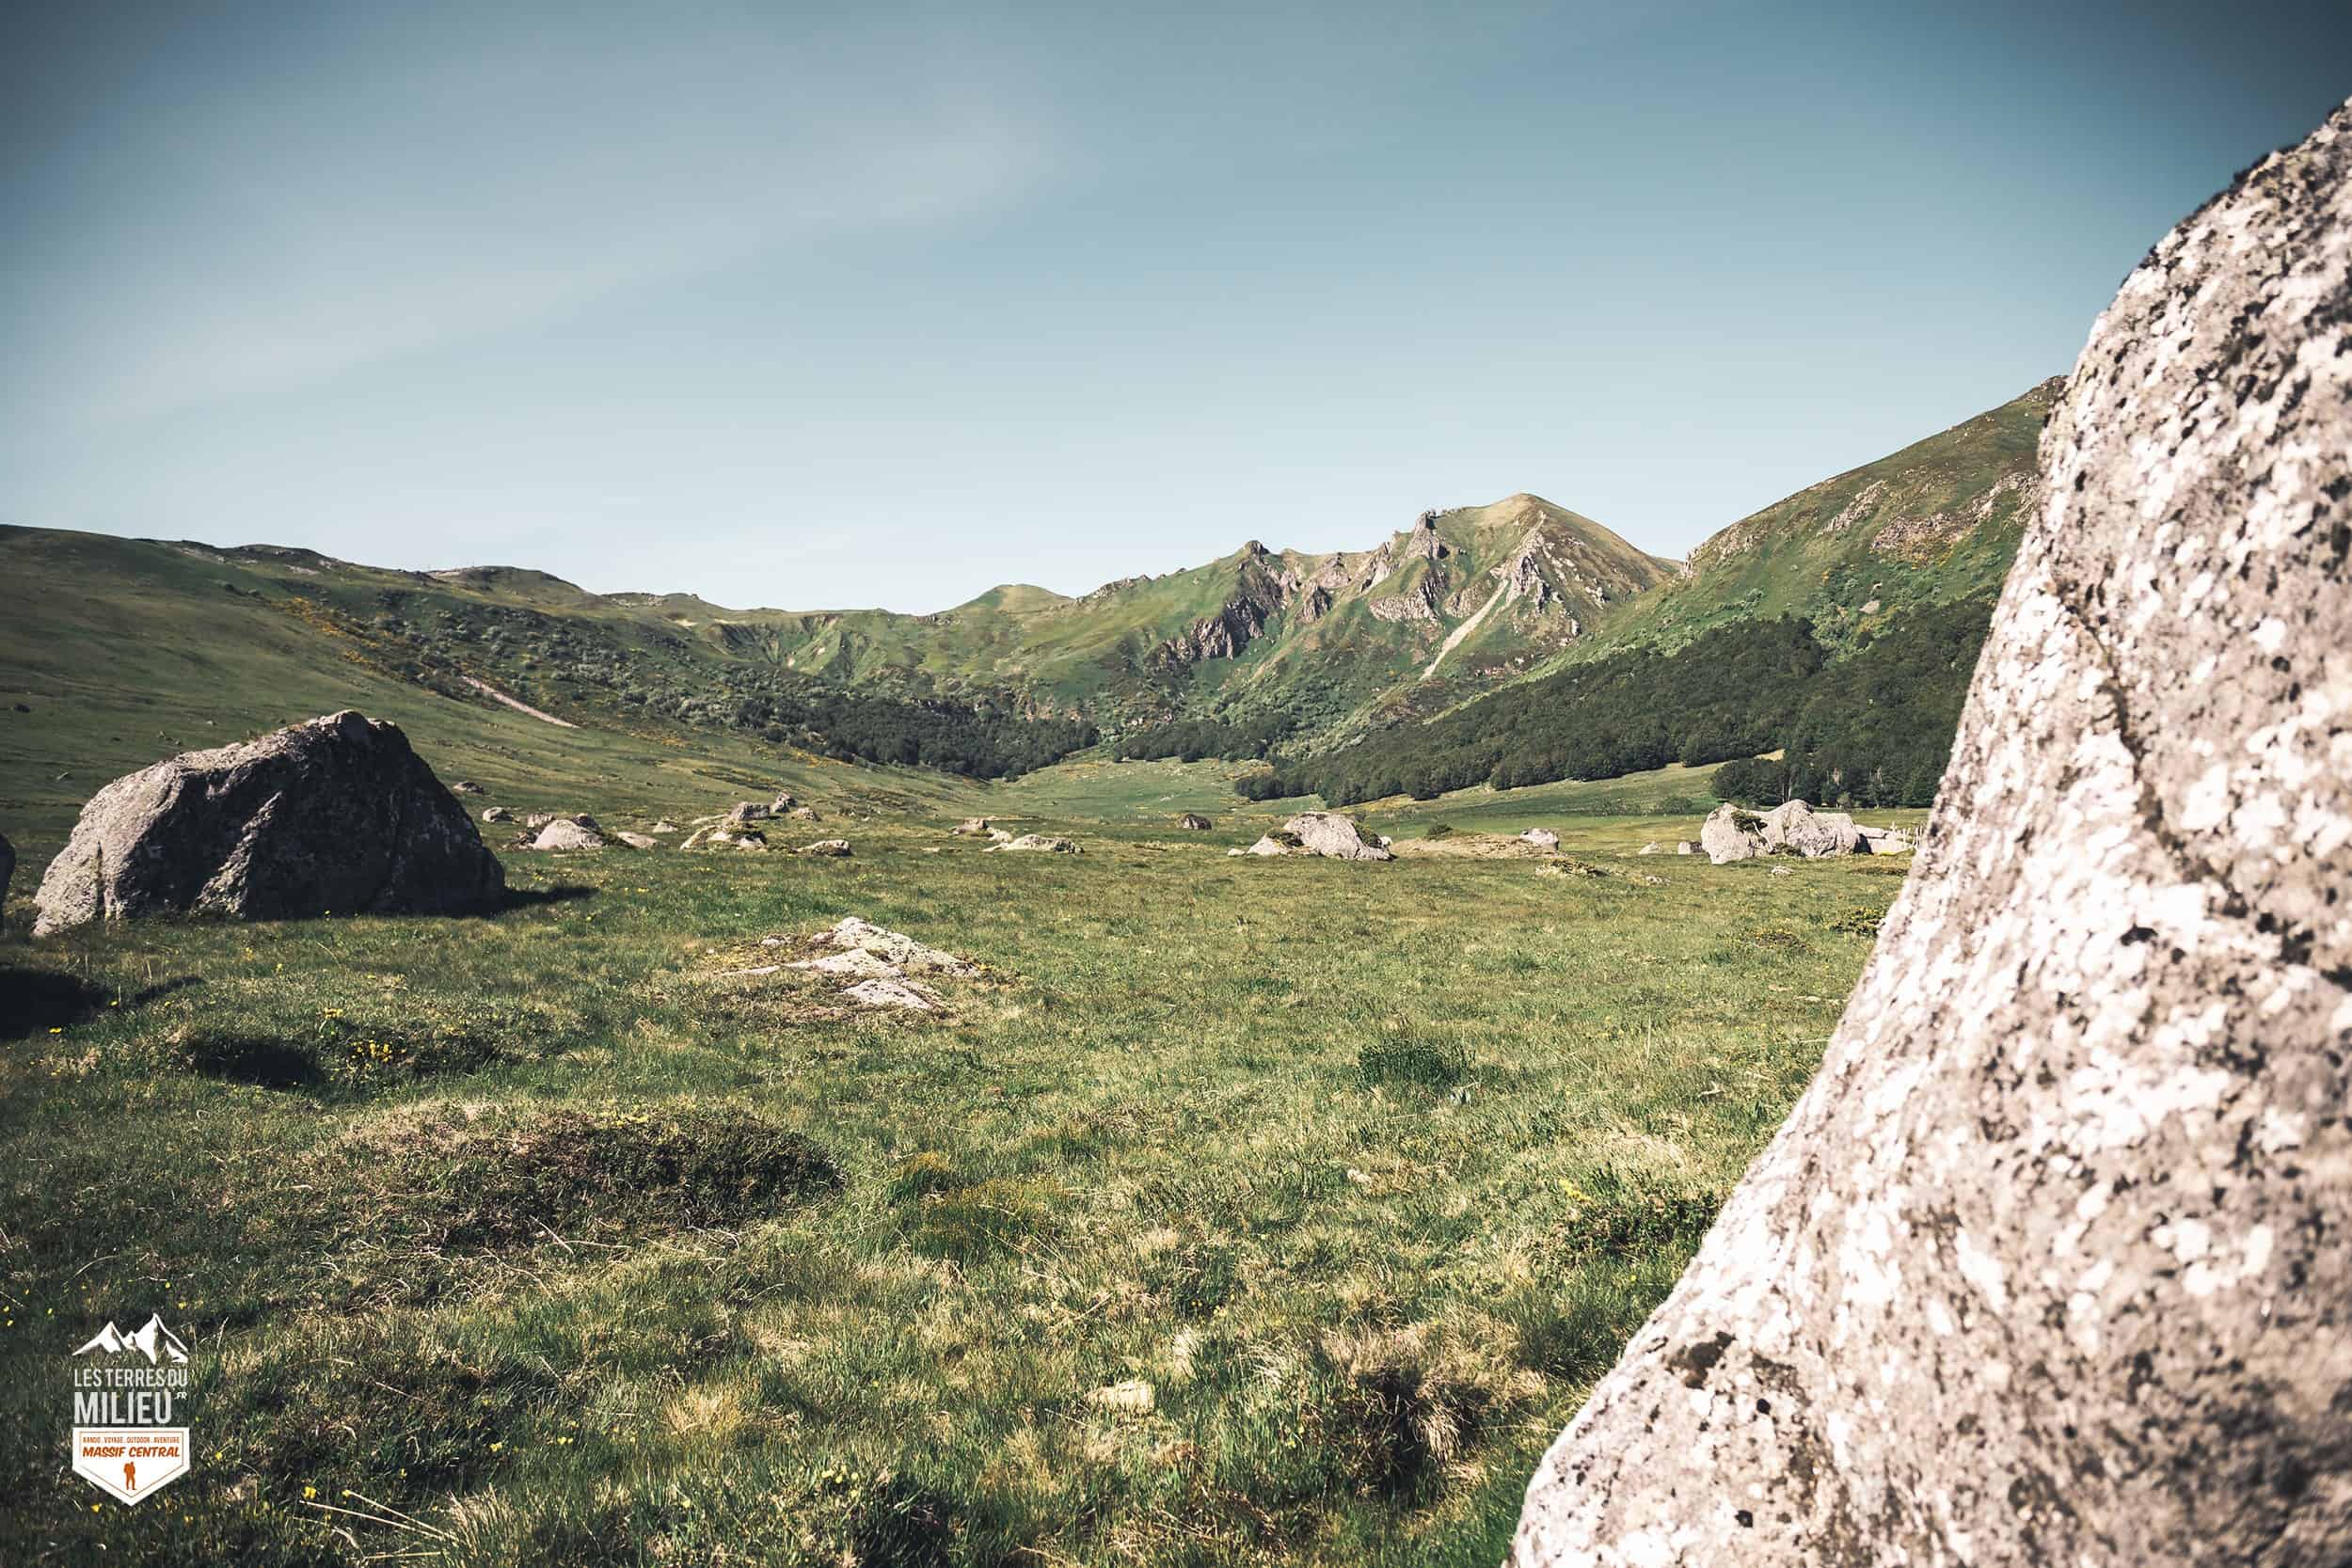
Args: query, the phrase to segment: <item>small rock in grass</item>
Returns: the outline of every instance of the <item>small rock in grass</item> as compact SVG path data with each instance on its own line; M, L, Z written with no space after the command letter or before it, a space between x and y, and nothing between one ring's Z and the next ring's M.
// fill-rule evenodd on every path
M1142 1380L1129 1380L1094 1389L1088 1395L1089 1402L1100 1408L1135 1413L1147 1413L1154 1408L1155 1393L1152 1384Z
M605 848L607 842L599 827L590 816L580 814L553 818L540 830L532 847L541 850L593 850Z

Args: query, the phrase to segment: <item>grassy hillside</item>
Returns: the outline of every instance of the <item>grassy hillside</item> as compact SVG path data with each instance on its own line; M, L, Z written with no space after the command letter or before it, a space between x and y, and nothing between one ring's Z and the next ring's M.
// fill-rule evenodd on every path
M317 611L320 591L306 598L283 592L285 582L329 570L296 561L252 566L215 551L79 534L0 530L0 577L9 584L9 613L0 617L0 829L21 847L24 881L63 839L83 801L104 782L180 751L219 744L346 706L400 723L444 780L471 779L490 792L473 804L596 810L618 820L707 811L784 788L846 809L960 810L978 794L972 782L934 773L848 766L721 729L558 727L473 693L454 698L390 673L378 650L342 633Z
M1227 858L1260 824L1225 812L1211 834L1171 834L1168 809L1204 800L1216 766L1070 763L984 792L1084 841L1080 857L990 856L916 818L858 822L853 860L509 852L517 906L488 919L129 924L28 945L22 898L0 931L0 1203L1 1558L119 1563L676 1562L1492 1564L1537 1457L1683 1265L1720 1202L1809 1075L1901 870L1874 861L1719 867L1631 850L1693 832L1698 816L1587 817L1597 785L1376 806L1408 857L1385 865ZM136 1511L101 1500L65 1472L59 1353L106 1319L153 1307L193 1346L194 1470ZM753 973L791 938L856 912L984 963L933 1018L850 1013L815 976ZM1540 861L1501 840L1534 820L1563 831L1565 855ZM1698 794L1696 778L1672 771L1605 788Z
M1583 654L1638 645L1673 648L1730 621L1788 614L1809 619L1826 643L1842 648L1919 605L1996 597L2034 503L2040 431L2062 380L2053 377L2010 402L1872 463L1820 482L1729 526L1692 551L1689 573L1627 609Z

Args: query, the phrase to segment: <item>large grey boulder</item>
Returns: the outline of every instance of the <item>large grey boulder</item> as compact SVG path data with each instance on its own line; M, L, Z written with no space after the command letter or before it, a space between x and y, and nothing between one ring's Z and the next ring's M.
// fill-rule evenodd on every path
M1543 1462L1530 1488L1513 1560L1533 1564L2327 1564L2352 1555L2352 105L2299 147L2267 160L2158 245L2102 318L2042 438L2042 501L2001 599L1924 847L1810 1089L1731 1198L1691 1268Z
M1722 864L1756 858L1767 854L1762 817L1726 802L1718 806L1704 821L1698 844L1713 863Z
M1795 854L1810 859L1854 852L1860 838L1850 814L1814 811L1804 800L1790 800L1763 815L1763 838L1767 852Z
M338 912L457 912L495 907L503 895L503 871L463 808L411 749L398 727L346 711L294 725L249 742L177 756L110 783L86 804L66 848L49 864L37 895L36 935L46 935L98 919L192 912L269 920Z
M1365 839L1358 823L1347 816L1329 813L1303 813L1287 820L1283 832L1298 839L1309 854L1350 860L1383 861L1393 859L1391 851L1380 841Z

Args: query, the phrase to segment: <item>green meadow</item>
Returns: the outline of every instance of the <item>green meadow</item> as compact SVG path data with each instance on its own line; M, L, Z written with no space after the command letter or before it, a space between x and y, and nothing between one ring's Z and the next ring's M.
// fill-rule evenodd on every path
M124 924L31 943L29 892L72 814L32 809L0 954L9 1003L0 1053L0 1464L9 1562L1489 1564L1501 1559L1532 1465L1682 1266L1724 1196L1808 1079L1904 867L1873 860L1720 866L1671 853L1709 804L1703 770L1375 806L1359 814L1406 853L1389 864L1228 857L1286 813L1235 808L1223 766L1076 761L996 787L803 767L791 781L856 847L853 859L508 850L511 907L481 919ZM128 1511L68 1473L70 1351L110 1318L129 1327L153 1309L192 1346L193 1472ZM587 807L620 828L706 813L747 792L652 748L607 740L608 774L551 799L522 751L540 732L496 727L443 777L478 776L500 804ZM857 1010L825 976L771 967L850 913L972 959L935 1015ZM967 811L1076 837L1079 856L989 854L946 830ZM1534 824L1563 834L1557 857L1505 841Z

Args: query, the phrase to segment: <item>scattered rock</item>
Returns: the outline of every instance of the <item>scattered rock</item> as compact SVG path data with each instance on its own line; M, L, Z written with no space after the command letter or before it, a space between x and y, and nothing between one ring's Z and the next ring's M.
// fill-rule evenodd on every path
M622 842L631 847L643 850L660 847L660 840L647 835L627 831L617 832L615 836Z
M531 847L543 850L594 850L605 847L607 841L594 818L584 814L555 817L541 828Z
M850 841L838 838L813 842L802 847L798 852L803 855L834 858L850 857L853 852Z
M2345 454L2352 451L2352 104L2300 146L2266 158L2154 247L2099 321L2041 436L2039 498L1979 662L1931 832L1808 1090L1735 1191L1692 1265L1536 1471L1514 1543L1518 1568L1672 1561L1788 1568L1824 1563L2316 1563L2341 1560L2352 1533L2352 1355L2344 1306L2352 1296L2352 928L2343 897L2352 824L2352 584Z
M1843 813L1815 812L1804 800L1790 800L1764 814L1763 839L1769 853L1794 853L1809 859L1853 853L1860 839L1851 816Z
M1313 812L1296 815L1284 823L1284 832L1297 838L1309 854L1352 860L1385 861L1394 858L1385 844L1365 839L1357 821L1339 814Z
M1025 852L1029 851L1075 854L1082 852L1079 846L1070 839L1048 835L1027 833L991 846L989 852Z
M742 852L765 852L770 848L765 833L756 829L747 828L738 831L715 825L698 829L680 845L682 851L708 849L733 849Z
M1521 841L1542 849L1556 849L1560 843L1559 835L1555 832L1542 828L1531 828L1518 836Z
M1186 813L1177 817L1176 826L1182 830L1191 832L1210 831L1214 826L1212 820L1198 814Z
M1699 852L1699 847L1692 841L1677 841L1675 853L1681 856L1691 856Z
M673 833L678 831L675 825L664 818L654 824L646 830L649 833L658 834Z
M800 804L796 797L787 791L779 793L771 803L769 809L772 816L781 816L788 813Z
M559 814L548 812L528 814L523 819L523 826L527 829L535 831L556 820Z
M50 864L37 893L37 936L98 919L199 912L253 919L295 918L334 911L373 913L446 913L495 908L504 891L503 870L461 806L413 751L398 727L348 710L294 725L249 742L177 756L110 783L85 805L68 846Z
M1645 844L1636 852L1640 855L1645 856L1660 854L1664 852L1661 845L1654 841Z
M742 826L768 819L771 815L770 806L756 802L746 801L737 803L731 808L726 816L727 823L734 826Z
M1899 829L1856 826L1857 852L1878 855L1905 854L1914 852L1915 843L1912 835Z
M812 807L802 805L788 809L787 814L789 818L805 821L818 821L822 819L819 813Z
M992 827L990 820L984 817L972 817L963 820L951 830L951 834L961 836L982 836L990 833Z
M452 795L477 795L485 792L480 785L469 781L458 781L448 785Z
M481 815L481 820L485 823L510 823L516 820L513 814L508 808L494 805L485 809Z
M987 835L993 844L1000 845L1010 842L1014 835L1003 829L992 826L987 831Z
M1726 802L1717 807L1704 822L1699 843L1712 863L1723 864L1756 858L1767 853L1762 817Z
M1784 877L1793 875L1791 869L1785 866L1774 866L1770 869L1770 875L1776 877Z

